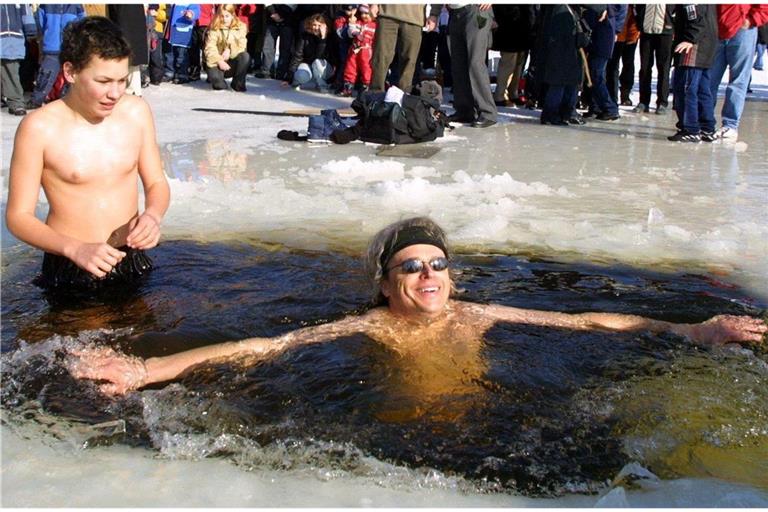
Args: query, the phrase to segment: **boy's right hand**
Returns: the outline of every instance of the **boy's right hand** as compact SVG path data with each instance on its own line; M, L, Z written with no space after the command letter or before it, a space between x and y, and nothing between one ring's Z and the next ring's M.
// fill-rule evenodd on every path
M80 243L75 249L72 254L66 256L71 260L79 267L89 272L98 278L104 278L127 254L105 243Z

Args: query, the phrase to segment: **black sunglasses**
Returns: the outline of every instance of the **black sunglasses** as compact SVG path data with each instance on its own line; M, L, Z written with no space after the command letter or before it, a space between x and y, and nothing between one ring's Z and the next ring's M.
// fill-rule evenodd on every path
M399 266L403 272L408 274L421 273L424 269L425 261L415 258L405 260L401 263L388 268L386 271L388 272ZM438 257L429 261L428 264L434 271L439 272L448 269L449 265L449 260L444 257Z

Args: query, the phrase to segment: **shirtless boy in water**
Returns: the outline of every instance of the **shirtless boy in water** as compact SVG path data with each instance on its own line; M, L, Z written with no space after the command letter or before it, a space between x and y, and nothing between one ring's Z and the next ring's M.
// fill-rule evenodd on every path
M119 28L105 18L90 17L70 24L64 31L60 60L70 90L66 96L28 115L17 128L11 164L6 218L9 229L20 240L45 251L42 284L52 287L98 287L107 282L131 280L147 272L152 263L142 252L157 245L160 235L160 224L169 204L169 187L163 172L150 108L141 98L125 95L128 78L131 51ZM49 212L45 223L36 218L35 211L41 185L49 202ZM145 197L145 210L139 215L137 177L141 179Z

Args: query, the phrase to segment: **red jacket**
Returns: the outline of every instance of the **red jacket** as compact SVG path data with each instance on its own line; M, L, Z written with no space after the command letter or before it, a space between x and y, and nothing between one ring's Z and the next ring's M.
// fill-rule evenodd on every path
M214 4L199 4L200 11L200 15L197 21L197 25L203 27L208 27L211 23L215 13Z
M758 27L764 24L768 23L768 4L720 4L717 6L718 16L718 25L719 39L724 40L732 38L741 29L745 19L749 19L751 27Z
M258 12L259 6L256 4L237 4L236 9L237 16L240 21L245 24L246 28L250 31L250 22L252 17Z

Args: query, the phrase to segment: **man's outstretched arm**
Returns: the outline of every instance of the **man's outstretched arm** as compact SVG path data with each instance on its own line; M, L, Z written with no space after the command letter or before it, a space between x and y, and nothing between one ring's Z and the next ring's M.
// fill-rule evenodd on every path
M720 344L731 342L760 342L767 331L768 327L763 320L747 316L722 315L716 316L704 322L691 324L681 324L646 318L641 316L612 313L600 313L592 312L576 314L524 309L497 305L486 306L487 313L497 320L536 325L567 328L577 330L603 330L624 332L637 331L648 331L656 333L669 332L684 336L694 343L703 345Z
M291 347L328 341L337 338L367 331L368 320L364 317L347 317L336 322L304 328L273 338L252 338L202 347L166 356L149 358L145 360L119 353L108 347L88 348L71 352L73 356L68 365L69 371L75 378L103 381L99 388L107 394L122 394L151 384L174 380L197 367L215 360L255 356L261 359L272 357Z

